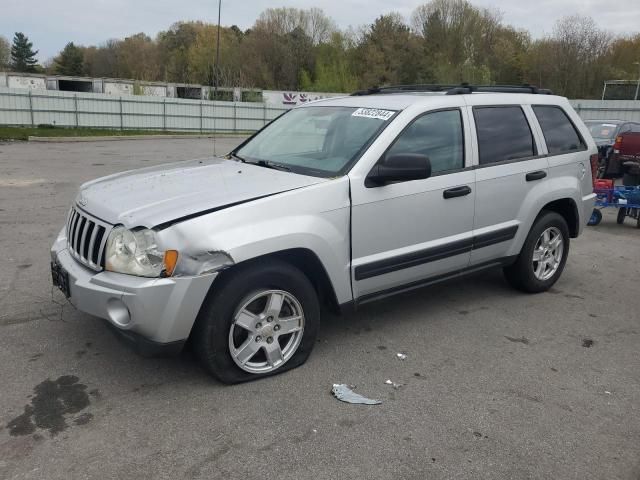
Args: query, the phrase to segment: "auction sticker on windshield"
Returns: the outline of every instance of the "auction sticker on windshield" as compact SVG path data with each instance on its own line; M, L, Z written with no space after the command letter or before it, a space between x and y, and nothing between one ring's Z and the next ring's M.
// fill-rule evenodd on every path
M393 111L379 109L365 108L359 108L351 114L355 117L361 117L379 119L387 121L393 116L395 112Z

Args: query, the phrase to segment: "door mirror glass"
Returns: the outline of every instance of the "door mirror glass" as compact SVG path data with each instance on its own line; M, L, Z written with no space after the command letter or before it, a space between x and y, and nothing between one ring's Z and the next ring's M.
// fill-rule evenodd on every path
M365 183L365 187L375 187L394 182L400 182L430 178L431 172L431 163L429 159L426 155L413 153L398 153L391 155L387 155L383 160L376 164L367 177Z

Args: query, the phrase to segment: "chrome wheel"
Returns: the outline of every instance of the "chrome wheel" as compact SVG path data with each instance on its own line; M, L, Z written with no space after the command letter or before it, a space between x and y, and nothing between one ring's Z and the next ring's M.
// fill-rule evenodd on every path
M230 328L228 341L230 353L234 361L242 370L252 373L266 373L276 370L289 360L296 352L301 342L304 328L304 313L300 302L290 293L280 290L265 290L252 295L237 310Z
M560 230L556 227L548 227L541 235L537 241L533 251L532 262L533 271L536 278L541 281L545 281L551 278L557 272L562 260L564 251L564 239Z

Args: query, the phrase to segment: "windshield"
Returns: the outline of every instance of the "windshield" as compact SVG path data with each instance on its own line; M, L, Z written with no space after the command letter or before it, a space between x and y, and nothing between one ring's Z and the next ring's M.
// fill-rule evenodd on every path
M285 167L292 172L315 176L329 177L343 174L359 156L365 148L389 122L396 111L375 109L325 106L316 106L290 110L267 127L233 153L243 161L267 165Z
M586 126L588 127L593 138L602 140L609 139L613 139L615 135L618 125L612 123L594 122L585 122Z

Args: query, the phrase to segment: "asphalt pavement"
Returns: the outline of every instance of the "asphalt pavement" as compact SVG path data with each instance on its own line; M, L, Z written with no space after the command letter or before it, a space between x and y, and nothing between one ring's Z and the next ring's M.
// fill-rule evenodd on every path
M356 313L343 317L324 315L319 342L308 362L296 370L260 381L234 386L221 385L206 374L189 351L176 358L148 359L135 355L112 334L102 321L74 310L50 284L49 250L81 182L123 170L213 154L211 138L82 143L0 143L0 479L177 479L518 479L640 479L640 231L630 222L616 226L614 212L605 211L603 222L572 242L567 268L559 282L548 294L526 295L510 289L498 270L369 304ZM353 384L357 393L382 401L381 405L351 405L338 401L329 394L333 383ZM217 139L216 153L227 152L239 139ZM386 380L402 385L397 388L385 384Z

